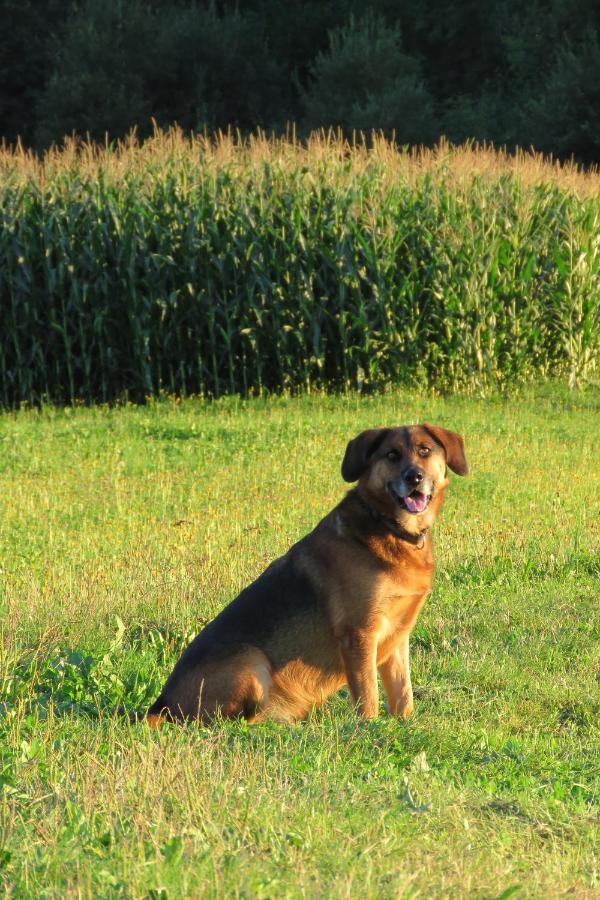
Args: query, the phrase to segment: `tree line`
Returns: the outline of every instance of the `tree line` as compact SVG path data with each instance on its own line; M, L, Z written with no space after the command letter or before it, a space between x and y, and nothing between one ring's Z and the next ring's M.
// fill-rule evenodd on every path
M0 138L42 150L71 132L98 139L123 137L134 126L141 138L151 131L153 119L161 128L177 122L185 130L237 128L246 133L259 128L280 133L293 121L301 135L316 127L339 127L346 131L379 129L402 144L433 143L443 134L456 143L471 138L509 147L523 146L588 163L600 161L600 5L594 0L433 0L369 0L242 0L205 3L169 0L0 0Z

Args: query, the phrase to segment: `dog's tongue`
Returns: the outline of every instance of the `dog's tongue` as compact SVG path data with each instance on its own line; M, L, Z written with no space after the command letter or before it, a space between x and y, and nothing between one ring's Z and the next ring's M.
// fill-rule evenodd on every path
M426 508L427 502L427 496L417 491L413 491L412 493L404 497L404 502L409 512L413 513L422 512Z

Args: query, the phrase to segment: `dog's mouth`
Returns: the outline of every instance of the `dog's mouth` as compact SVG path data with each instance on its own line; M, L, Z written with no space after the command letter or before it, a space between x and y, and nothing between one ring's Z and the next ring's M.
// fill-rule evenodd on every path
M432 496L431 494L425 494L417 490L414 490L409 494L401 498L400 501L401 505L410 513L423 513L427 508Z
M414 514L423 513L427 508L432 498L432 494L426 494L416 489L402 497L393 487L390 486L390 491L399 504L409 513Z

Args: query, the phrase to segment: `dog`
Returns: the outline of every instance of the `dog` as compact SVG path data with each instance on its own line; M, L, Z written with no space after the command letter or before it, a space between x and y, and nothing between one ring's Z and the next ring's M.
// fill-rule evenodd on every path
M386 693L390 713L405 719L414 710L409 663L409 636L431 587L434 567L431 528L440 509L448 483L447 468L464 477L468 471L462 436L427 422L423 425L367 429L348 443L340 472L346 483L359 482L319 524L240 593L186 648L146 718L153 727L167 721L197 720L207 724L216 717L242 717L252 724L270 718L291 723L303 718L345 684L362 719L379 715L378 670Z

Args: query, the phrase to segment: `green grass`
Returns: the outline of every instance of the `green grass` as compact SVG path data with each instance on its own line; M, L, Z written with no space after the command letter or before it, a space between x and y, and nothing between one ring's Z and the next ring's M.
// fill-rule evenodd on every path
M599 779L600 395L545 388L533 394L489 401L396 393L371 398L308 397L267 401L163 401L135 407L25 411L0 417L0 600L4 625L0 645L0 878L8 895L18 897L146 897L209 896L283 897L598 897L600 890L598 783ZM473 473L466 480L454 477L436 530L437 577L411 642L417 712L407 724L386 716L360 725L343 693L298 726L219 723L210 728L183 727L152 734L135 716L155 695L181 648L198 628L335 504L345 490L338 471L346 441L365 426L426 420L463 432Z

